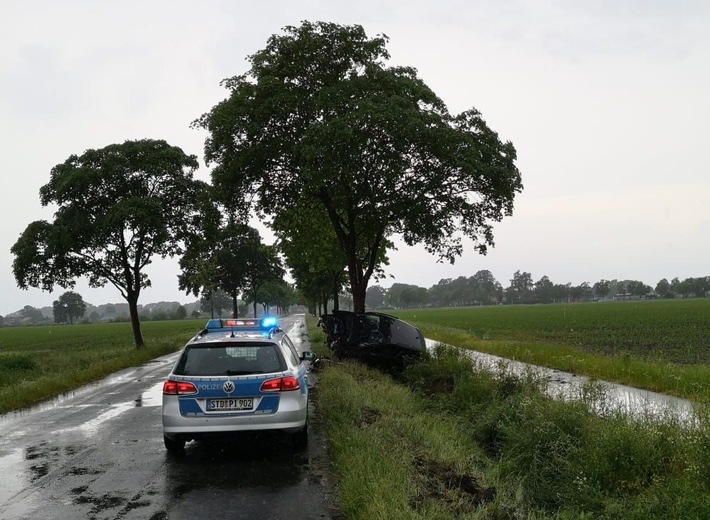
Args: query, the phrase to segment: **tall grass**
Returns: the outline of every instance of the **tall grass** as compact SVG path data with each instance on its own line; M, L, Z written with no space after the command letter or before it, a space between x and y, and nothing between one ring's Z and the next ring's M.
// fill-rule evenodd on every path
M471 362L452 349L440 349L430 361L411 367L408 379L419 392L429 396L431 408L444 410L466 420L469 433L491 458L500 486L516 496L519 508L567 517L614 518L710 518L710 464L706 455L710 440L710 424L707 413L702 413L699 423L693 427L675 422L674 418L633 420L620 413L613 413L603 419L589 413L589 407L603 407L604 393L592 392L588 400L550 400L539 390L533 376L516 376L506 372L491 374L472 366ZM452 374L453 365L456 379L449 394L431 394L421 382Z
M710 519L710 414L701 408L699 425L691 427L666 419L633 420L617 412L602 418L589 412L590 408L604 408L605 394L592 382L576 400L551 400L541 391L546 384L532 373L516 375L501 368L496 372L484 370L454 348L438 347L431 357L407 367L403 383L352 362L326 364L319 375L318 402L338 474L341 508L346 518L475 518L484 519L539 518Z

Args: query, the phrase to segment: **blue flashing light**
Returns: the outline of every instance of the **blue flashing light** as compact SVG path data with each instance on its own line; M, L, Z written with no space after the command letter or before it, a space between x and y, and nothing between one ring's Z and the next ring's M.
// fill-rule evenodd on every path
M231 331L231 332L244 331L261 332L266 333L278 327L278 319L272 316L268 316L260 319L249 318L243 319L227 319L217 318L208 320L204 330L208 333Z
M270 329L274 328L278 326L278 321L276 317L270 316L268 317L264 317L261 321L261 325L262 329Z

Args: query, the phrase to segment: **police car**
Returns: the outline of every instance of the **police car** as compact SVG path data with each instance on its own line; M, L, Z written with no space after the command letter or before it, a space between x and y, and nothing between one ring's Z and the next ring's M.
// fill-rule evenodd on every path
M309 351L299 355L291 340L279 327L276 318L267 317L260 319L209 319L205 328L187 343L163 386L162 421L165 448L170 452L181 452L188 441L206 436L224 435L231 432L267 430L282 430L292 435L295 443L302 446L307 443L307 408L308 404L307 363L313 356Z

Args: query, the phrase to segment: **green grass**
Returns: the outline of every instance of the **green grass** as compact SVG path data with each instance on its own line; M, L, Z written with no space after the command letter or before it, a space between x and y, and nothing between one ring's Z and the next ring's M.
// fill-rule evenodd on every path
M666 519L708 518L710 514L710 417L700 409L700 424L693 429L667 420L630 420L618 412L601 419L587 412L590 405L603 403L607 396L592 382L581 400L550 400L541 390L546 383L531 374L517 376L502 369L495 373L481 369L454 349L439 347L432 356L407 368L402 382L353 362L327 363L319 374L318 403L338 477L339 504L345 519L514 519L573 518ZM322 336L309 319L310 335L322 347Z
M539 365L706 402L710 399L710 300L617 302L561 305L508 306L411 310L390 312L420 327L427 337L450 344Z
M446 484L449 479L467 479L478 496L484 496L488 488L475 463L476 446L468 439L455 421L442 421L439 414L427 411L421 400L407 388L393 383L388 376L349 362L335 368L327 368L321 373L318 385L319 407L323 415L331 445L340 493L340 508L346 519L426 518L442 520L473 512L469 494Z
M146 322L141 325L145 342L145 348L136 349L130 323L117 323L0 328L0 413L21 408L62 393L127 367L139 365L157 357L178 350L204 323L204 319L157 322Z

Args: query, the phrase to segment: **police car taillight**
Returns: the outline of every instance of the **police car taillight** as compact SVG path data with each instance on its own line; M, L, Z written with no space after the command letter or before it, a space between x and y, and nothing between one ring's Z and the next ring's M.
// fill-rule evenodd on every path
M275 379L270 379L265 381L261 384L260 391L265 392L288 391L298 390L300 387L297 378L289 376Z
M197 393L197 389L194 384L190 382L168 380L164 382L163 389L163 395L188 395Z

